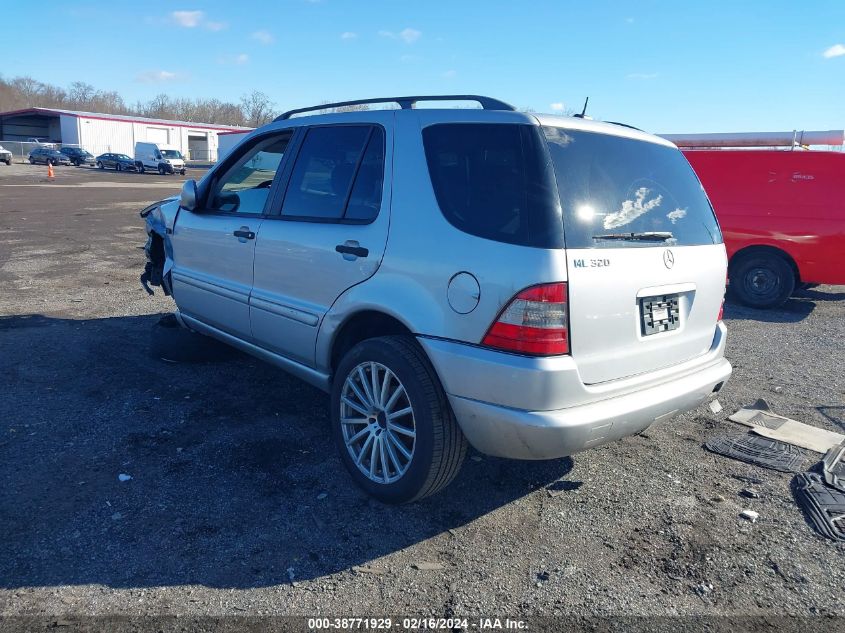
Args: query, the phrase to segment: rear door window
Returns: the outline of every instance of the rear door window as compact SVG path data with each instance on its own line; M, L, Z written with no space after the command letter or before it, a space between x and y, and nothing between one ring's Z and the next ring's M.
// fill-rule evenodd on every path
M461 123L457 124L436 124L423 129L423 139L430 178L440 210L449 222L462 231L483 238L513 244L546 248L563 247L563 233L556 187L547 149L540 130L537 126L518 124L487 124Z
M552 127L544 127L560 193L567 248L604 248L665 245L686 246L722 243L722 237L712 208L696 175L680 151L664 145L611 135Z
M348 126L323 126L311 128L307 131L294 164L282 207L282 218L310 221L330 221L369 222L375 218L380 208L384 168L384 134L382 128L366 125Z

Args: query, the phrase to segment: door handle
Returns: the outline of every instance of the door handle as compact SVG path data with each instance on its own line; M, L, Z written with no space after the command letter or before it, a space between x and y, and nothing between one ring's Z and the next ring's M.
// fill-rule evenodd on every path
M354 241L349 241L335 247L336 252L346 255L350 255L354 257L367 257L369 253L368 249L359 245Z
M233 233L234 236L239 238L242 241L247 240L251 240L255 238L255 233L246 229L246 227L242 227L242 229L236 230Z

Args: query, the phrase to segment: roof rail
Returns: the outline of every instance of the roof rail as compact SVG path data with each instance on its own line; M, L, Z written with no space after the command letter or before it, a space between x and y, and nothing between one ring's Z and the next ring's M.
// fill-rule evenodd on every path
M306 112L349 106L382 103L396 103L403 109L413 109L418 101L477 101L485 110L498 110L515 111L514 107L502 101L488 97L476 95L429 95L427 96L407 96L374 98L322 104L288 111L275 118L274 121L280 121L289 119L294 115Z

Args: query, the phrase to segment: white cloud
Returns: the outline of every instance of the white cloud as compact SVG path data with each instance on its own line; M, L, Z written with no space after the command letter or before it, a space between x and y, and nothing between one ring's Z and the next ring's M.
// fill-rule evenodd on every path
M678 208L668 213L666 217L670 220L672 224L676 224L678 220L683 219L687 214L687 210Z
M845 45L841 44L836 44L826 49L823 53L823 57L828 59L838 57L845 55Z
M201 22L205 15L203 11L183 11L172 11L171 16L172 20L182 27L191 28L197 27Z
M346 31L348 32L344 32L339 36L343 40L350 40L358 38L358 34L354 32Z
M561 102L554 102L556 103L551 103L550 106L551 110L555 112L561 112L565 110L565 104Z
M174 11L170 13L170 22L185 28L195 28L201 26L211 31L219 31L225 29L227 25L225 22L213 21L207 20L204 12L199 10L191 11L179 10L181 11Z
M384 30L379 31L379 35L390 39L401 40L408 44L411 44L417 41L423 34L418 30L408 27L397 33L395 32Z
M641 187L636 190L634 200L624 200L619 211L609 214L604 218L603 225L606 230L619 228L628 224L642 215L660 206L662 199L662 195L657 195L646 202L646 199L652 191L645 187Z
M268 31L263 29L252 33L251 38L265 45L271 45L275 40L274 36Z
M415 42L420 38L422 34L420 31L410 28L406 28L399 33L399 37L409 44Z
M458 74L456 70L452 69L451 69L442 73L442 77L447 79L451 79L457 77Z
M140 73L136 77L136 81L143 83L162 83L176 80L180 78L179 74L177 73L165 70L151 70Z
M649 80L654 79L658 77L658 73L629 73L626 77L626 79L633 80Z
M228 55L220 56L217 60L219 64L224 65L243 65L248 63L250 59L249 55L245 53L241 53L236 55Z

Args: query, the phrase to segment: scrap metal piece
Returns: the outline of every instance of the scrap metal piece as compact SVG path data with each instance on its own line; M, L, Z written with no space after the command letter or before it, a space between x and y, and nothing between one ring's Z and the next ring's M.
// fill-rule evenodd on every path
M842 443L829 449L822 461L822 465L824 477L827 484L845 493L845 440Z
M787 443L819 453L825 453L832 447L845 440L845 435L812 426L772 412L767 402L761 398L754 403L742 408L727 418L730 420L742 424L751 428L752 433L774 440Z
M745 435L734 437L718 437L705 442L705 448L709 451L748 463L783 472L799 472L807 454L802 450L789 444L753 435Z
M750 432L777 441L784 442L819 453L825 453L845 440L845 435L805 424L792 420L788 420L776 428L770 428L762 426L753 426Z
M815 529L823 535L834 540L845 541L845 494L835 489L826 486L820 475L813 473L799 473L793 480L794 495L798 504L804 511L806 516Z
M754 403L744 407L728 417L729 420L748 426L765 426L769 428L777 428L782 422L790 419L772 412L768 403L763 399L759 399Z

